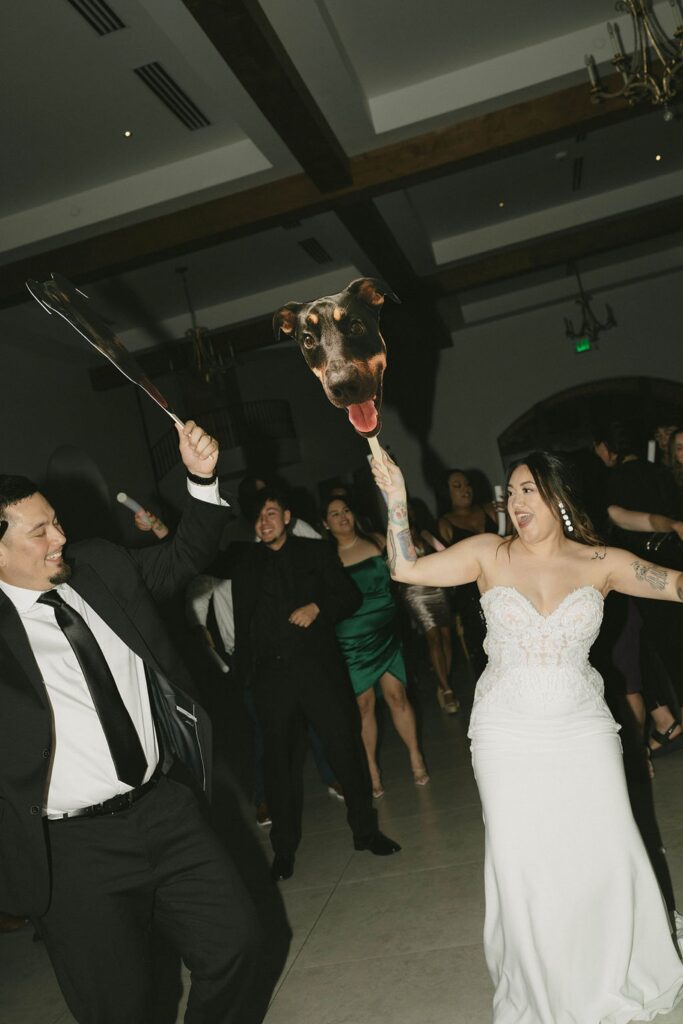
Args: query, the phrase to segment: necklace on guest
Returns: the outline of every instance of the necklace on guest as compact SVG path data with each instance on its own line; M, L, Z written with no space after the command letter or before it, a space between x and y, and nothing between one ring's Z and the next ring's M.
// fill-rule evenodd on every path
M338 543L339 550L345 550L349 549L355 545L359 539L357 534L354 539L351 543L344 545Z

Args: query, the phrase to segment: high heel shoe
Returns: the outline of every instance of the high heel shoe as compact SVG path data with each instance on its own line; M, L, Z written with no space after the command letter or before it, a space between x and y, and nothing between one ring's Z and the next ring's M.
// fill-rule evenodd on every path
M437 700L441 708L449 714L456 714L459 710L460 706L459 701L455 697L451 689L444 690L440 686L437 690Z
M412 768L414 782L416 786L422 787L426 785L430 782L430 776L424 764L418 769Z
M378 773L375 779L371 774L372 785L372 793L373 799L379 799L384 795L385 791L382 785L381 777Z

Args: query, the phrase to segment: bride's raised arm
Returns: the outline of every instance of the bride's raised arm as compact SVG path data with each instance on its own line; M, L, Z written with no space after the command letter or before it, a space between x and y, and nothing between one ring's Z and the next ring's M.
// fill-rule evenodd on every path
M452 586L475 581L480 575L482 570L481 557L501 542L499 537L489 534L484 534L464 540L445 550L418 559L412 539L409 523L405 483L400 470L386 452L382 449L382 461L372 459L372 470L377 485L384 494L388 508L387 541L387 559L392 578L403 583L431 586Z
M608 588L630 596L683 602L683 573L651 563L625 550L614 548L608 548L605 566L608 571Z

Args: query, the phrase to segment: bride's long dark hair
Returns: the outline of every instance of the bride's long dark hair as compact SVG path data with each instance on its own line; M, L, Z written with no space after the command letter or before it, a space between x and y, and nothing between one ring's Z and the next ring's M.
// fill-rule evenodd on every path
M547 506L562 525L564 534L568 539L591 546L602 546L603 542L595 529L578 496L573 472L564 459L545 451L534 451L512 463L508 470L506 485L506 494L512 472L520 466L527 466L542 498ZM560 502L564 507L574 531L569 531L559 511ZM511 523L512 540L519 534Z

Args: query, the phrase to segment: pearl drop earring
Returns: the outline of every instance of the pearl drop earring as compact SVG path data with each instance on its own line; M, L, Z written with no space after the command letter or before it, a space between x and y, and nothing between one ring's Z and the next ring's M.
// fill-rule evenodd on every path
M559 501L558 504L560 514L564 522L564 526L569 533L573 532L574 528L571 522L571 520L562 501Z

